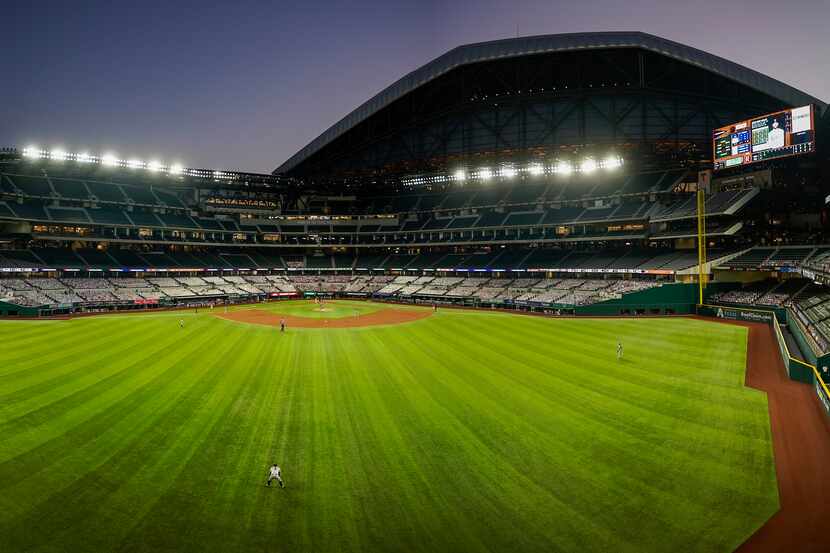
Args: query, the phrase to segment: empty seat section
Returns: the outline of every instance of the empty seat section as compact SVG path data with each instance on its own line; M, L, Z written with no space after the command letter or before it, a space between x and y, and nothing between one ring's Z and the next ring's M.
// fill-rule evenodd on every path
M520 213L514 212L507 215L506 219L502 223L503 226L516 226L535 225L539 223L545 213L542 212Z
M21 190L24 194L40 196L51 196L53 195L51 186L46 178L41 176L7 175L10 178L17 188Z
M123 193L121 186L111 183L105 183L94 181L86 181L87 186L91 194L101 201L119 202L121 203L126 202L127 198Z
M165 205L173 207L182 208L186 207L178 197L174 194L160 190L157 187L152 189L157 198Z
M117 266L128 268L142 268L147 266L147 262L141 258L134 252L130 250L124 249L110 248L107 253L115 260Z
M542 221L542 224L562 224L574 222L578 219L584 210L582 207L563 207L558 209L552 208L547 211Z
M114 267L118 265L114 259L104 250L98 250L94 248L83 248L76 251L77 254L88 267L99 268L105 269Z
M138 226L149 226L160 227L164 226L154 213L135 210L128 213L129 218Z
M463 207L471 198L471 194L464 192L454 192L446 195L444 200L439 207L442 209L457 209Z
M157 214L158 218L162 220L163 223L169 227L188 228L194 229L199 228L190 216L184 214L174 213L166 213L162 214Z
M146 188L134 186L128 186L124 185L122 189L126 195L136 203L155 205L160 204L150 188Z
M507 215L505 213L491 212L485 212L481 214L481 215L477 223L476 222L476 227L496 227L501 225Z
M73 222L87 223L91 222L83 209L70 209L49 207L48 211L51 216L51 219L61 222Z
M33 248L32 252L46 263L48 267L73 268L79 268L87 266L72 250L64 248Z
M509 204L527 204L535 202L545 193L546 186L519 184L510 189L504 201Z
M256 263L248 255L242 254L220 254L220 256L230 267L239 268L257 268Z
M16 216L11 210L5 203L0 203L0 217L15 218Z
M99 208L88 208L87 212L93 223L123 225L132 225L122 210L115 208L116 209L110 208L103 207Z
M423 228L423 230L438 230L446 228L452 220L448 218L439 219L435 218L430 218L426 223Z
M24 219L49 220L49 218L45 211L42 203L34 201L18 203L13 202L8 204L17 217Z
M479 218L478 216L472 216L466 217L458 217L454 218L447 228L451 229L462 228L470 228L474 226L476 222Z
M65 198L82 199L84 200L89 198L89 192L82 181L71 179L58 179L52 178L51 181L56 192L61 196Z
M310 255L306 257L306 267L310 269L328 269L332 268L331 260L329 256L316 256Z

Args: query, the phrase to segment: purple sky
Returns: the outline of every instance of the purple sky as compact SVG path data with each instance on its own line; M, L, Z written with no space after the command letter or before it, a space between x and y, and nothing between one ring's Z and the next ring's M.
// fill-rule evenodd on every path
M0 146L61 146L70 151L115 152L120 156L183 162L186 166L268 172L362 102L407 73L457 45L516 36L542 34L583 31L640 30L703 49L773 76L821 99L830 101L830 0L759 0L677 1L633 0L472 2L400 1L344 2L236 2L4 0L0 38Z

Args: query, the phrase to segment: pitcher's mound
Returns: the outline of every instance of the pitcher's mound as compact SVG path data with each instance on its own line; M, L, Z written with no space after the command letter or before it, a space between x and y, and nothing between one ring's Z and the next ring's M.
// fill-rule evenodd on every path
M238 322L271 326L279 326L281 320L285 321L287 328L350 328L383 325L392 325L416 321L431 316L433 311L417 309L407 310L389 308L358 316L328 319L323 319L286 315L258 309L246 310L216 315L221 318Z

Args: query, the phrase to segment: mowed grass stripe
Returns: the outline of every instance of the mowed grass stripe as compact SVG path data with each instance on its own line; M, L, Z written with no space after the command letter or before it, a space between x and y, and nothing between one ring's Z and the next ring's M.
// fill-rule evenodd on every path
M150 345L152 351L159 347L159 340L164 338L168 347L174 344L176 335L163 327L150 327L147 332L136 333L135 329L115 336L109 347L104 344L90 343L86 349L79 352L72 351L52 356L46 362L41 358L24 374L16 373L8 380L2 383L3 393L0 397L0 421L3 421L3 414L12 408L18 417L29 410L22 403L38 406L68 395L84 387L89 383L99 380L123 367L123 361L137 352L144 355ZM194 329L191 335L179 335L179 338L193 338L198 331ZM134 335L138 336L134 339L128 339Z
M613 399L645 407L657 414L673 419L681 419L695 431L694 426L700 425L697 409L725 410L715 414L718 419L745 405L747 393L753 396L759 401L764 401L763 395L754 390L732 387L699 385L694 388L699 395L678 394L681 390L658 376L645 375L638 379L619 379L617 375L625 375L632 371L638 371L640 366L649 367L650 360L647 355L628 352L628 359L618 363L613 352L601 347L605 342L585 333L575 334L587 347L583 350L549 348L553 351L538 352L535 346L543 336L534 336L529 333L514 336L507 332L496 333L484 346L504 362L490 366L501 366L509 359L504 353L513 345L509 358L537 371L521 373L528 378L542 373L542 382L546 376L606 395ZM675 403L663 401L667 396L674 398L675 394L694 412L686 417ZM459 327L455 331L456 336L476 336L476 329ZM711 401L725 396L734 399L735 406L723 401ZM584 370L597 360L601 363L599 370ZM758 429L758 436L764 438L763 429ZM631 363L632 356L636 357L638 365ZM605 351L595 357L592 351ZM746 357L741 352L740 363ZM719 397L712 398L712 392Z
M87 419L105 414L131 394L136 387L147 386L148 378L153 378L152 367L162 366L165 359L175 361L188 354L194 359L202 356L204 347L221 337L217 329L216 333L207 332L198 334L194 340L185 342L184 348L169 347L180 339L178 335L169 342L156 342L163 348L158 350L134 349L119 362L120 370L75 393L73 397L66 398L21 415L19 423L11 421L1 426L6 438L0 446L0 462L5 459L4 451L18 449L32 449L44 442L68 431L73 427L85 425ZM48 422L47 429L39 427ZM93 398L97 398L92 403L85 403Z
M87 349L56 372L22 363L13 370L30 370L32 379L0 380L0 397L14 397L17 405L41 410L37 423L27 428L25 416L5 427L17 437L0 443L0 550L85 551L461 550L466 551L697 551L732 550L777 507L777 496L765 396L742 388L746 335L692 320L553 320L498 314L441 310L434 316L408 325L336 330L296 330L281 334L271 328L229 323L207 314L191 315L180 334L176 317L107 318L134 330L122 343ZM77 338L94 344L107 338L98 328L104 318L72 322ZM263 487L268 463L281 463L288 486L284 491ZM623 339L631 365L611 363L617 338ZM128 360L114 354L138 343L143 351ZM53 392L40 384L51 379L59 384ZM29 336L40 349L50 341Z
M654 386L644 386L639 382L606 382L615 378L614 373L626 371L626 364L617 362L611 355L601 359L607 368L600 370L587 370L582 367L589 367L593 358L592 354L586 355L580 351L550 348L554 351L534 351L532 344L539 344L526 336L515 336L508 333L495 333L493 338L480 347L491 352L490 363L481 364L481 370L492 370L518 363L529 369L525 371L505 371L505 376L512 379L514 384L536 388L540 386L548 387L553 401L559 386L565 384L576 388L576 393L587 392L605 395L611 401L630 403L633 407L644 406L655 414L667 417L671 422L679 418L669 406L662 407L661 402L672 389ZM469 343L461 343L465 336L475 340L476 330L458 327L454 332L461 349L468 347ZM591 338L583 336L588 352L597 348ZM608 413L598 413L596 418L602 420L607 418ZM509 348L512 343L514 347L509 356L504 354L505 348ZM690 425L698 424L698 420L690 419ZM619 393L609 394L608 389ZM613 404L609 410L615 410ZM700 405L708 405L707 401ZM522 347L525 342L528 347Z
M408 428L417 426L419 420L412 416L402 423L396 420L394 411L388 408L387 401L395 389L389 384L396 384L388 375L396 368L387 364L397 354L395 342L380 340L377 333L359 337L370 341L372 347L359 352L344 342L357 339L352 333L344 333L340 338L349 371L343 371L340 387L348 393L349 400L343 402L344 410L353 411L350 415L363 437L354 445L365 450L364 443L371 443L376 454L371 457L369 451L364 452L364 456L369 456L368 465L372 469L367 479L382 490L387 507L372 528L371 543L375 549L399 548L405 550L421 546L452 549L465 545L469 550L484 549L478 537L470 533L454 507L442 495L440 475L436 474L429 453L415 454L425 444L407 441ZM403 484L392 489L390 481L401 479ZM398 394L393 401L400 408L403 397ZM366 409L348 409L348 405L363 405ZM423 515L413 518L409 512L414 509ZM368 363L361 362L363 354L369 356ZM370 502L374 500L374 494L362 499ZM396 528L393 534L386 530L390 527Z
M551 482L566 474L557 469L555 462L550 465L551 473L542 477L535 473L524 471L512 453L523 448L525 436L520 430L510 426L496 414L487 411L492 407L485 403L483 411L473 409L478 382L466 386L451 375L462 360L447 360L438 350L429 354L428 361L419 366L404 366L414 382L423 392L422 399L413 405L418 409L426 409L419 415L432 423L430 432L442 438L436 450L435 470L443 470L465 485L453 487L456 491L457 508L464 511L468 496L476 499L476 518L468 521L487 543L509 538L511 543L517 541L527 545L544 543L569 550L577 546L581 535L590 534L597 543L607 546L612 538L610 530L591 520L590 515L563 501L560 491L549 493ZM515 504L511 508L528 514L517 528L514 519L508 527L492 521L501 521L498 511L504 507L499 497L512 497ZM416 357L425 345L424 340L414 334L400 345L409 357ZM560 530L551 535L549 527L541 527L538 523L544 512L556 520ZM568 475L572 482L580 479L580 469ZM491 525L480 526L478 514Z
M598 453L607 452L609 447L614 447L616 442L610 441L602 446L590 451L591 455L590 456L594 461L595 464ZM594 431L586 434L599 437L604 439L604 433L606 433L610 430L601 426L599 428L595 428ZM461 398L454 398L447 404L454 405L460 405L473 403L475 402L466 402ZM698 488L705 490L707 482L695 482L694 477L691 482L689 482L691 488L695 490L694 485L699 483L703 485L703 488ZM636 452L642 450L644 444L635 444L630 453L634 453L636 456ZM484 410L488 413L499 408L499 403L496 399L490 409ZM639 465L642 459L629 459L628 465ZM672 488L673 486L673 479L666 477L666 480ZM704 506L700 509L701 514L707 512L708 507ZM487 365L491 367L500 365L499 364L498 360L492 360L497 362ZM677 477L682 477L688 480L688 476L684 474L678 474ZM609 453L616 453L617 455L621 455L622 451L612 451ZM589 418L591 418L592 414L589 408L587 412ZM520 431L515 434L523 435L527 431ZM654 478L647 474L646 482L650 479ZM526 451L527 447L520 447L519 450ZM671 458L671 451L667 451L668 457L666 458ZM481 386L482 385L481 380L476 385ZM581 493L583 491L581 487L577 493ZM694 458L693 461L697 462L699 458ZM579 405L576 401L573 405ZM450 372L449 367L446 373ZM588 392L588 390L584 390L583 392ZM432 387L436 387L435 383ZM601 423L604 419L600 419ZM705 460L705 457L700 458ZM657 453L659 456L660 452Z
M46 528L57 528L62 532L58 537L60 547L68 551L101 550L94 542L114 543L134 525L141 522L143 513L156 504L172 481L185 468L180 462L189 458L186 452L191 451L198 445L198 436L205 431L204 425L192 424L199 411L209 421L217 421L221 414L214 411L214 401L231 399L218 383L231 378L235 371L225 371L226 359L220 357L195 378L192 373L186 383L174 378L162 387L154 386L155 398L145 397L137 417L128 410L143 394L137 394L124 404L115 425L97 440L89 444L88 454L96 458L103 458L103 462L93 467L80 466L77 475L68 486L57 489L41 503L39 511L47 513L46 519L29 517L17 522L14 536L20 535L21 543L32 539L32 535L46 536ZM244 335L228 336L230 343L244 344ZM110 521L103 533L94 531L102 519ZM175 362L163 369L165 374L175 370Z
M34 490L43 488L49 475L55 475L55 465L60 467L58 474L67 474L77 477L95 469L96 463L103 463L118 451L125 436L133 436L136 429L143 428L157 417L166 397L178 397L200 378L201 370L182 371L179 363L198 358L200 343L191 352L184 351L180 357L160 361L141 372L141 378L134 387L113 389L115 400L100 410L88 412L79 410L80 420L66 420L61 427L51 428L47 439L37 442L33 447L19 449L18 455L0 463L0 490L4 490L9 498L18 495L26 499L20 506L40 497ZM70 480L57 478L49 483L48 489L50 493L64 487ZM159 428L157 432L165 432L166 428Z

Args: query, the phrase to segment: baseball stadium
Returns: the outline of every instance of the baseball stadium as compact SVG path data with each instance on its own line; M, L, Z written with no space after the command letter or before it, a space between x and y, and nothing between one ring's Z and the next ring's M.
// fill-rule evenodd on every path
M730 552L830 550L830 115L827 103L769 76L690 46L641 32L602 32L521 37L456 47L391 83L266 174L188 167L173 162L24 143L0 152L0 552L286 551L439 551Z

